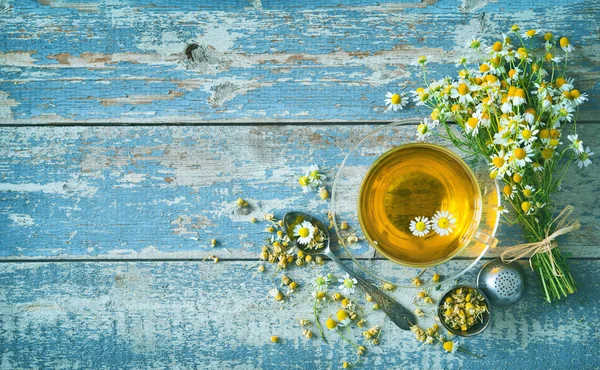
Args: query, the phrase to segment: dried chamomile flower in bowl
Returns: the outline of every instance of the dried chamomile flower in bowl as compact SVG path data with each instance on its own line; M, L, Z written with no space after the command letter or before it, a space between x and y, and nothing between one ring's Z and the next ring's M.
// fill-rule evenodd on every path
M481 333L489 324L491 316L489 301L482 291L474 287L463 285L459 285L452 288L443 294L438 303L438 316L442 324L447 330L456 335L466 337L475 335Z

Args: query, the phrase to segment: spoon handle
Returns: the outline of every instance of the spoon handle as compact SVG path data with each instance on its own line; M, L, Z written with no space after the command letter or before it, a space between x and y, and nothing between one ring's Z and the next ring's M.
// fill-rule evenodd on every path
M373 298L373 299L392 321L399 327L404 330L409 330L413 323L416 323L413 313L398 303L369 282L357 274L340 260L331 252L325 254L330 258L343 268L342 269L357 281L357 285Z

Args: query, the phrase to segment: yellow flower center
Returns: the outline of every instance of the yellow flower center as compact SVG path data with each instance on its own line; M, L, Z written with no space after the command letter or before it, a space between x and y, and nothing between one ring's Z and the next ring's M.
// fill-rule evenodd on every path
M559 42L561 47L568 47L566 46L570 45L570 43L569 39L566 37L562 37Z
M521 175L517 173L516 172L513 176L513 181L516 183L520 183L522 180L522 175Z
M438 220L438 226L443 229L447 228L449 225L449 220L447 218L443 217Z
M521 135L523 139L527 140L531 138L532 137L532 133L531 130L527 129L525 129L521 131Z
M553 155L553 149L549 148L544 148L541 153L543 158L546 160L551 159Z
M498 171L496 170L492 170L494 171L491 171L489 176L491 179L495 179L497 177L498 173Z
M467 85L463 83L464 84L460 84L458 88L458 93L461 95L466 95L469 91L469 89Z
M517 89L515 92L514 96L516 97L525 98L525 93L524 89Z
M458 104L454 104L453 106L452 104L451 111L454 113L460 110L460 106Z
M440 115L440 111L438 109L434 109L431 114L431 119L434 120L434 121L439 119Z
M562 95L566 98L569 99L571 98L571 94L570 91L563 91Z
M524 196L529 197L533 194L532 193L530 189L526 188L523 191Z
M494 66L497 67L500 65L501 59L499 57L495 57L490 59L490 63Z
M307 186L309 184L309 180L308 176L303 176L301 177L300 177L299 181L300 185L305 186Z
M564 78L560 77L556 79L555 83L558 88L562 87L566 82L566 80Z
M550 136L553 138L558 138L560 133L557 129L551 129L550 132Z
M517 24L513 24L511 27L511 31L515 32L519 30L520 28Z
M333 329L337 326L337 322L330 317L326 321L326 325L328 329Z
M539 134L541 139L546 139L550 137L550 133L548 129L542 129Z
M495 83L497 81L497 77L493 75L487 75L484 77L487 82L491 84L491 83Z
M536 31L534 30L530 30L526 31L526 36L531 37L533 37L536 33Z
M522 48L518 48L517 52L522 58L526 58L528 55L528 53L526 49L521 47Z
M479 70L484 73L489 71L490 69L489 65L488 65L484 63L480 65Z
M517 89L515 86L510 86L507 93L507 96L510 97L514 96L515 93Z
M421 135L423 135L428 132L428 126L426 124L422 123L418 125L417 130Z
M521 204L521 208L524 212L528 212L529 211L531 207L531 203L526 201Z
M318 170L315 170L311 171L309 176L313 178L317 178L317 177L319 174Z
M546 41L550 41L552 39L553 35L552 33L548 32L544 35L544 40Z
M512 193L512 187L509 185L505 185L503 189L503 193L507 196L510 196Z
M551 58L554 58L554 55L551 53L546 53L545 58L546 61L549 62L553 59Z
M527 154L525 150L521 148L516 148L513 153L514 153L514 155L517 160L521 160L525 158L526 158L526 154Z
M391 98L391 103L397 105L395 104L399 104L401 102L401 98L399 94L393 94Z
M300 237L304 238L308 237L309 233L310 232L308 228L304 227L303 227L299 229L298 233Z
M422 221L416 223L415 228L418 231L424 231L426 228L426 226L424 222Z
M492 49L495 52L500 52L502 49L502 43L498 41L493 44Z
M502 157L498 157L498 156L493 158L492 162L497 168L501 168L505 163L505 161Z
M572 99L576 99L580 97L581 95L580 91L575 89L570 92L570 94Z
M511 69L510 71L509 69L508 75L511 79L514 78L515 74L516 76L517 71L515 69Z
M478 120L478 119L474 117L470 117L467 122L468 126L472 128L473 129L477 126Z
M559 140L557 139L552 139L549 141L549 145L555 147L559 145Z
M337 317L339 321L344 321L348 316L347 312L344 310L339 310L336 314Z
M448 352L452 352L454 345L454 343L450 341L448 341L443 343L443 348Z

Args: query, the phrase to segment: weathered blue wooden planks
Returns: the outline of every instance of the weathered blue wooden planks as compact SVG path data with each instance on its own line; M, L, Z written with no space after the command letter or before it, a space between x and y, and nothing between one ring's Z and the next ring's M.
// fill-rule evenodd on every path
M590 94L591 102L582 107L581 118L592 119L597 111L599 66L598 35L589 31L598 28L599 1L535 1L526 3L467 1L462 4L455 1L384 3L364 0L341 3L329 1L288 3L266 1L257 9L259 2L209 2L205 4L137 1L114 4L99 2L72 3L23 1L10 3L9 11L0 14L0 123L89 122L177 122L378 121L427 113L422 109L411 109L400 114L385 114L384 97L387 90L413 89L421 82L414 62L418 55L430 55L434 71L431 78L453 73L455 60L465 53L465 44L474 34L498 35L515 22L529 28L540 28L568 35L578 47L574 55L573 72L580 82L579 87ZM200 48L188 48L195 43Z
M0 128L0 258L203 258L214 251L210 246L210 238L219 239L217 250L227 249L231 258L256 257L267 234L262 232L264 225L248 222L253 215L260 219L267 212L274 212L280 217L289 210L306 210L324 217L330 203L319 199L316 193L303 194L297 180L311 164L318 164L329 177L326 186L331 191L332 180L339 165L352 146L373 129L373 126L336 126L122 127ZM575 215L582 223L582 230L570 234L560 242L577 257L598 257L598 214L599 210L597 162L585 171L573 171L573 176L568 176L557 199L557 205L573 204L576 208ZM579 126L579 133L592 148L599 147L599 124ZM500 237L502 246L521 242L519 230L502 225ZM247 198L256 209L252 214L241 216L234 213L237 197ZM414 138L414 126L408 126L398 132L406 143Z
M354 360L354 349L331 333L326 333L330 344L326 345L316 338L309 340L303 337L297 322L300 318L312 318L312 304L309 299L312 277L318 272L340 273L335 266L290 270L289 275L300 283L301 288L281 310L276 302L266 296L269 289L280 284L278 274L271 279L272 269L259 277L255 271L256 262L231 262L214 264L210 262L148 262L144 263L2 263L0 277L0 368L95 368L213 368L270 369L293 368L340 368L341 362ZM469 350L487 357L478 359L461 354L447 354L439 347L421 346L410 332L403 332L385 320L380 347L368 346L369 352L360 368L445 369L509 369L521 367L563 369L591 369L599 367L600 312L595 299L600 293L599 261L572 261L575 277L583 283L579 292L567 301L554 305L543 304L537 284L531 278L528 296L511 309L494 309L491 325L482 335L461 341ZM416 295L416 290L402 290L391 294L407 304ZM371 312L366 316L371 326L381 322L381 312ZM372 267L378 271L395 269L390 263L376 262ZM271 335L281 336L282 344L272 344L269 339ZM359 331L353 331L352 337L362 343ZM472 284L474 277L471 273L465 280ZM338 308L333 304L323 315ZM421 325L426 325L428 319L420 319Z

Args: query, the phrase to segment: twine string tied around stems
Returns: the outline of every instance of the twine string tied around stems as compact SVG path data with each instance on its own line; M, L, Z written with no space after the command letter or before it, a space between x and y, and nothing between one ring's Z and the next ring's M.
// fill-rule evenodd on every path
M577 220L572 220L567 223L567 220L575 207L569 205L546 227L545 238L537 242L520 244L506 249L501 255L501 260L505 263L510 263L521 258L528 257L530 266L533 271L532 258L539 253L548 252L549 261L554 275L559 276L563 275L557 271L554 257L551 251L558 246L555 240L557 237L571 232L580 228L580 222ZM556 230L550 235L551 226L556 223Z

